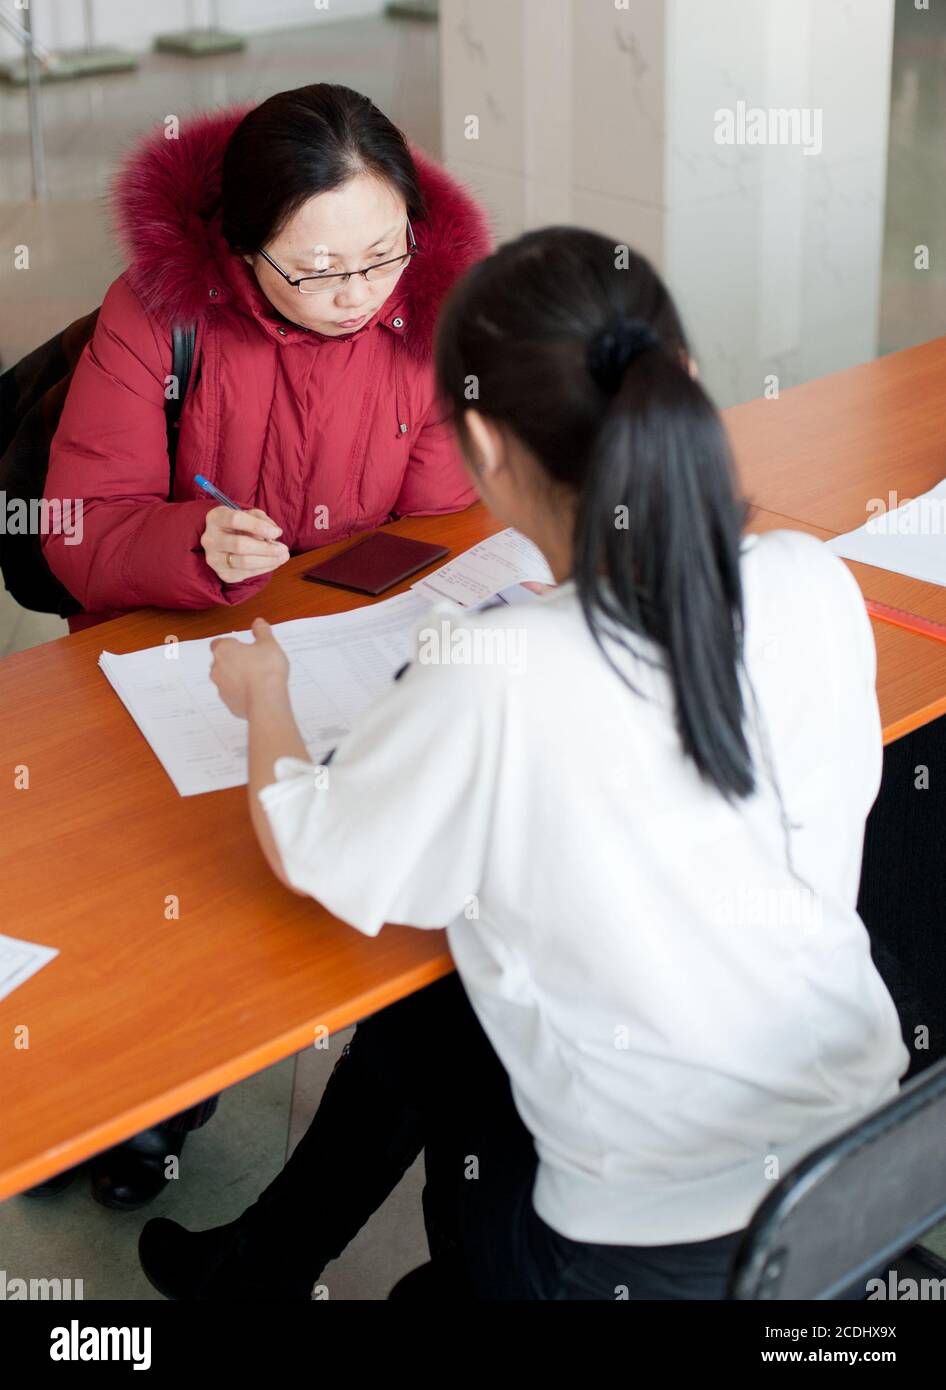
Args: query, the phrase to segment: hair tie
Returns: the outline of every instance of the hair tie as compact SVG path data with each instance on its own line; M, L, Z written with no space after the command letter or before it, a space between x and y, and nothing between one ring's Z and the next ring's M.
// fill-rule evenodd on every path
M660 346L660 340L648 323L639 317L626 316L618 318L596 332L589 343L586 365L591 376L600 387L610 394L616 393L626 370L631 361L640 354Z

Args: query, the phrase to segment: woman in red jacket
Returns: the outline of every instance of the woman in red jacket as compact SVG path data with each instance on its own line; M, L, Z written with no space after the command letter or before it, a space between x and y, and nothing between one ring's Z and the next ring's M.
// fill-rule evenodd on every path
M73 631L144 604L173 609L238 604L258 593L289 556L381 525L394 515L451 513L475 501L449 421L438 408L432 363L433 330L439 306L452 283L491 248L485 216L466 191L406 138L367 98L344 86L317 84L273 96L259 106L167 124L134 149L116 185L117 217L131 263L106 294L93 337L77 366L51 450L45 497L82 501L81 543L50 532L41 540L49 567L85 609L69 623ZM140 1207L163 1189L168 1156L180 1154L185 1133L210 1118L214 1098L98 1157L93 1165L93 1190L99 1202L125 1210ZM195 363L183 408L171 498L165 412L166 391L173 390L171 336L174 325L196 327ZM237 511L218 505L193 483L200 473L241 506ZM65 1173L36 1191L59 1190L70 1178Z
M192 119L149 136L131 155L116 187L117 219L131 262L105 296L94 336L75 373L51 452L45 497L82 501L82 542L66 545L64 535L46 534L42 544L48 565L86 611L71 621L73 630L143 604L182 609L237 604L257 594L287 557L377 526L396 514L435 514L461 510L473 501L451 429L436 405L430 351L437 310L449 286L491 246L485 216L461 186L415 147L367 98L343 86L317 84L271 97L259 107ZM164 406L171 383L171 328L196 325L196 364L182 413L173 497L167 501L169 473ZM199 472L242 506L239 513L217 505L193 483Z

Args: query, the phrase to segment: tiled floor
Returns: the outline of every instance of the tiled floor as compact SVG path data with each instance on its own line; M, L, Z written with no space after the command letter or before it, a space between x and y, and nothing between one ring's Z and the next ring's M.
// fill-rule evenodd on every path
M198 61L148 56L137 73L47 88L44 98L51 201L45 205L29 204L23 94L0 88L0 160L4 169L4 202L0 207L0 237L5 245L30 245L30 271L13 272L6 257L0 264L0 297L14 309L0 323L0 362L7 364L95 305L120 266L108 232L104 193L117 158L133 137L166 116L253 98L324 77L366 91L418 143L436 156L440 149L436 27L419 23L367 20L254 39L247 52ZM87 1298L156 1298L137 1266L136 1235L147 1215L170 1214L196 1230L230 1220L252 1200L283 1160L289 1123L294 1141L308 1122L346 1035L339 1035L329 1053L311 1051L298 1058L294 1103L292 1059L269 1069L228 1092L212 1122L187 1142L181 1180L143 1214L119 1215L95 1206L83 1181L58 1200L40 1203L17 1198L0 1206L0 1265L9 1275L83 1277ZM946 224L946 86L941 82L946 44L946 11L924 15L922 24L940 24L941 47L921 45L908 21L895 49L881 344L885 352L941 334L946 318L946 278L938 267L920 299L912 289L912 247L921 240L932 244L935 267L946 265L942 241ZM383 1298L399 1276L426 1258L419 1207L422 1173L416 1164L390 1199L323 1279L332 1298ZM0 589L0 656L64 634L66 625L54 617L25 613ZM946 1256L946 1231L934 1243Z

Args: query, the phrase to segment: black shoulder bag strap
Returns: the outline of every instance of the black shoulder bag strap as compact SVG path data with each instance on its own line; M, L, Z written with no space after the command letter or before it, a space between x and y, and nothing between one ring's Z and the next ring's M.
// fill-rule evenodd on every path
M170 469L168 499L172 500L174 487L180 418L189 385L194 359L196 332L194 325L185 326L174 325L172 329L172 375L177 381L177 395L165 401L168 452Z

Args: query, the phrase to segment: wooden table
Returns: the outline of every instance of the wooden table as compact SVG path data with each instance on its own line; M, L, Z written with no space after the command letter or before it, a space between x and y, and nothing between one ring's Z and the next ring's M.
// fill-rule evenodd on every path
M0 1198L6 1197L311 1044L319 1027L338 1030L452 970L443 934L386 927L378 939L366 939L275 881L254 841L243 788L181 799L96 664L100 649L123 653L160 643L171 632L182 640L247 626L258 613L274 622L359 606L368 601L299 580L312 557L299 555L278 572L263 594L236 609L169 613L146 609L0 661L0 782L5 859L3 931L60 949L58 958L0 1004ZM865 497L924 490L946 472L939 439L946 431L946 339L726 413L745 487L756 506L753 528L796 527L825 537L863 522ZM877 622L878 688L886 739L895 738L946 711L946 646ZM479 506L459 515L397 522L398 533L443 542L455 554L500 528ZM946 618L945 591L854 565L866 593L914 611ZM13 768L29 768L29 790L14 790ZM180 901L180 919L166 920L165 900L173 893ZM29 1028L29 1048L11 1046L17 1025Z
M867 501L897 495L895 505L927 491L946 476L946 341L945 337L788 390L777 400L758 399L724 412L745 493L758 507L785 517L785 525L801 525L825 538L858 528L868 520ZM946 589L862 564L850 564L867 597L946 623Z
M727 426L745 486L756 502L766 509L840 534L867 521L866 500L899 491L901 500L927 490L946 475L946 341L945 337L785 391L778 400L757 399L724 412Z

